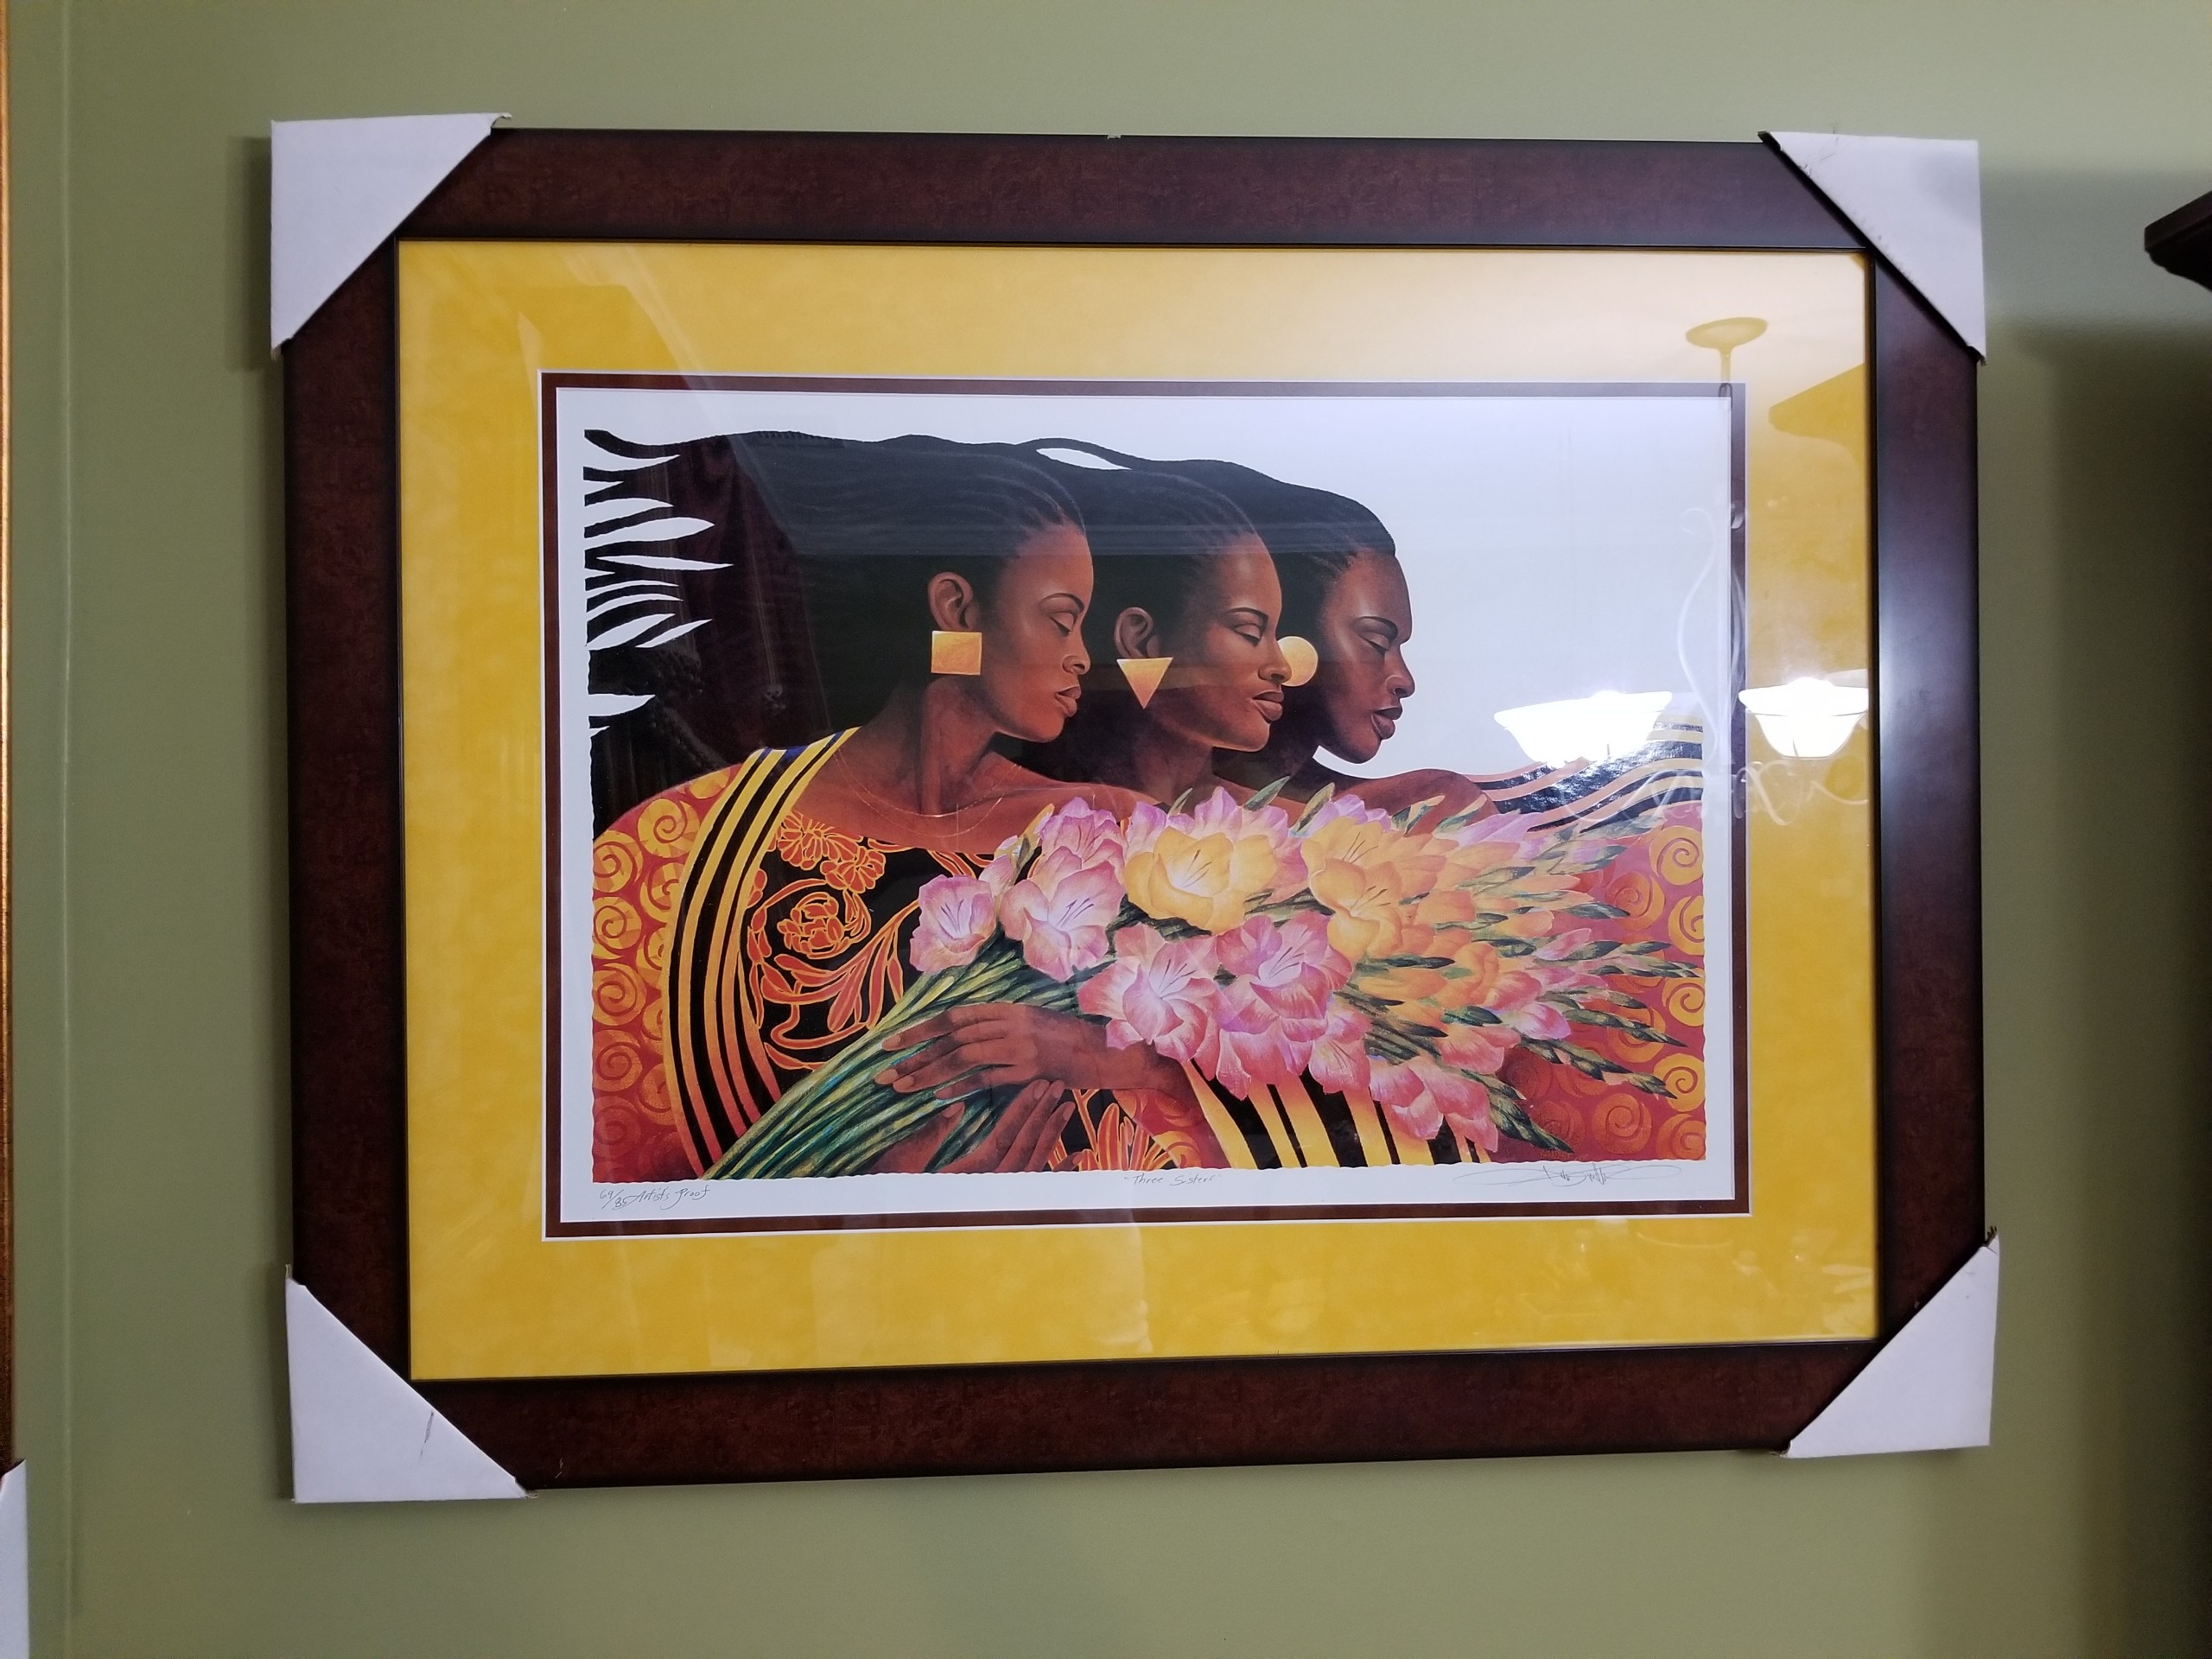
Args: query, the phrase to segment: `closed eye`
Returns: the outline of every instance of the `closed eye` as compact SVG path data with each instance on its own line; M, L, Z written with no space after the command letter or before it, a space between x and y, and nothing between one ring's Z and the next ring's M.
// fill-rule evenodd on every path
M1263 641L1270 624L1265 615L1255 611L1241 610L1224 619L1227 626L1249 645L1258 645Z
M1363 619L1358 631L1364 642L1379 655L1387 654L1399 641L1398 630L1395 625L1382 618Z

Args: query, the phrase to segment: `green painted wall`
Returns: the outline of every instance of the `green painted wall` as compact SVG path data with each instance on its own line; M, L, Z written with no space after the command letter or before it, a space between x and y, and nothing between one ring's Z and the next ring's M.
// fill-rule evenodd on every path
M38 1650L49 1655L2189 1654L2208 1646L2206 896L2207 628L2212 605L2212 297L2156 271L2139 251L2142 224L2212 186L2212 12L2201 1L1366 0L1097 0L327 1L16 0L16 678L22 1401L33 1490ZM1990 1198L2007 1267L1994 1449L1800 1468L1745 1454L561 1494L516 1506L298 1511L285 1503L275 1277L287 1251L278 378L263 353L267 120L489 107L534 124L1739 138L1765 126L1980 137L1985 148L1993 326L1984 408Z

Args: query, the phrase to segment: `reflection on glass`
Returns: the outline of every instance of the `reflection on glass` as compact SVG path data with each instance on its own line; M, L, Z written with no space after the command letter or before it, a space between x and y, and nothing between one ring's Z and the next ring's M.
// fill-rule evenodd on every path
M1767 321L1757 317L1732 317L1715 320L1695 326L1686 333L1685 338L1691 345L1717 352L1720 359L1720 378L1724 382L1732 379L1732 357L1735 350L1760 338L1767 332Z
M1829 680L1801 676L1783 685L1748 689L1738 695L1742 704L1755 718L1764 737L1783 756L1793 758L1825 758L1840 750L1869 707L1869 692L1864 686L1840 685Z
M1633 753L1648 743L1656 721L1671 699L1669 691L1625 693L1607 690L1585 697L1538 703L1498 711L1495 715L1533 761L1556 767L1578 760L1601 761Z

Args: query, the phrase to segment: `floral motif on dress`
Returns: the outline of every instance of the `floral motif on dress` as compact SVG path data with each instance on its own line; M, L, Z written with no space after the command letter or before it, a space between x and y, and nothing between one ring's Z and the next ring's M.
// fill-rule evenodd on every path
M856 836L787 806L743 879L742 906L732 931L751 1028L737 1034L772 1090L769 1098L836 1055L883 1018L912 976L906 960L922 887L940 876L973 877L982 861ZM671 1058L667 977L679 908L701 906L683 891L704 829L745 766L715 772L653 798L620 817L594 842L594 1179L611 1183L688 1179L700 1174L718 1152L688 1120ZM1052 1167L1147 1167L1207 1161L1205 1126L1170 1098L1084 1094L1084 1135L1070 1136ZM740 1135L759 1113L742 1102L721 1103Z

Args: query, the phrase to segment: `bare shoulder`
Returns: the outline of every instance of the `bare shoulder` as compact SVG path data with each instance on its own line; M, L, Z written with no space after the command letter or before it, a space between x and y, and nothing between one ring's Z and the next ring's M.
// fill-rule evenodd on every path
M1368 806L1394 813L1420 803L1434 800L1445 813L1458 813L1474 808L1491 810L1488 796L1466 776L1446 770L1432 768L1412 771L1378 779L1350 779L1341 788L1346 792L1356 793Z

